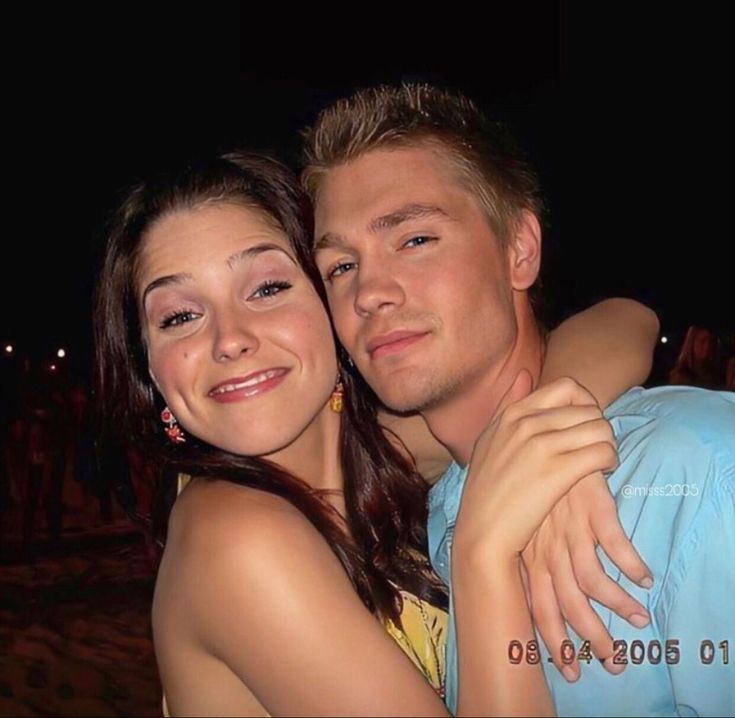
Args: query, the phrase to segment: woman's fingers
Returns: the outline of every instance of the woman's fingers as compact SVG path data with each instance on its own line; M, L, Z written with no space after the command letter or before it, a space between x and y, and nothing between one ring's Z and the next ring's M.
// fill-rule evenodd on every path
M560 378L545 385L514 404L507 409L508 412L530 413L547 409L573 405L583 405L598 406L594 396L587 390L571 378Z
M631 581L645 588L650 588L654 585L650 571L630 540L626 535L620 523L616 505L612 495L608 492L608 497L600 501L597 509L591 517L590 525L597 541L610 559Z
M608 422L603 418L595 418L570 426L542 431L533 435L528 439L528 443L537 451L541 451L549 455L560 456L587 446L603 443L607 444L616 455L616 446L612 430Z
M617 463L617 452L606 440L592 444L583 444L578 448L553 456L546 461L547 469L535 476L526 475L524 486L517 485L514 498L514 511L507 516L508 521L514 520L518 524L512 528L524 536L525 540L518 550L523 550L533 534L561 498L579 481L591 473L613 466ZM515 491L510 487L506 493L506 500L502 502L509 507L510 492ZM574 427L557 433L578 432L581 427ZM570 436L564 436L565 446L570 442ZM580 443L578 438L575 443Z
M594 549L594 542L591 535L587 541L575 543L569 547L569 553L576 581L583 593L590 598L605 606L636 627L641 628L650 623L650 617L643 605L631 596L605 573Z
M606 421L597 407L586 405L582 406L569 406L547 409L522 416L515 420L514 430L517 435L518 440L525 441L533 436L561 430L596 420ZM614 441L611 430L609 436Z
M571 561L568 555L558 554L551 571L554 588L564 617L577 634L585 641L589 641L590 650L595 657L603 661L603 665L610 673L617 674L625 667L614 663L610 660L615 654L613 639L596 613L591 607L587 598L580 589L573 571ZM575 651L579 651L583 647L577 646Z
M568 651L564 651L564 647L569 639L566 629L566 625L557 599L552 578L549 572L536 566L527 568L527 580L531 601L531 613L536 627L553 660L556 667L569 683L577 680L579 676L579 667L575 660L569 661ZM526 560L524 551L524 561Z

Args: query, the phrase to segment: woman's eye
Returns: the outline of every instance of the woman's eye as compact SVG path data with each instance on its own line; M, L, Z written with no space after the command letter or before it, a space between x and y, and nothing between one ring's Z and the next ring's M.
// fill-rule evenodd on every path
M254 293L250 296L250 299L265 299L273 297L281 292L289 289L292 287L291 283L284 281L269 280L258 287Z
M182 325L191 321L199 316L198 313L191 311L178 311L168 315L160 322L159 327L161 329L165 329Z
M423 245L437 240L438 238L424 235L414 237L405 242L402 246L404 248L409 248Z
M329 281L353 269L357 266L355 262L341 262L328 271L326 278Z

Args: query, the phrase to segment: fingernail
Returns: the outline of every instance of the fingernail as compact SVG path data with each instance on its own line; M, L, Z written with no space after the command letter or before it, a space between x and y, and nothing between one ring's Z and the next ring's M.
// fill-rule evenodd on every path
M579 676L577 674L571 666L565 665L562 669L562 674L568 682L575 682Z
M625 668L625 664L620 664L614 663L614 658L612 657L602 661L603 666L610 674L615 675L622 673Z
M647 589L649 589L653 587L653 580L651 576L645 576L644 578L640 580L639 584L643 587Z
M628 616L628 621L633 625L638 628L642 628L646 626L650 622L650 618L647 614L635 613Z

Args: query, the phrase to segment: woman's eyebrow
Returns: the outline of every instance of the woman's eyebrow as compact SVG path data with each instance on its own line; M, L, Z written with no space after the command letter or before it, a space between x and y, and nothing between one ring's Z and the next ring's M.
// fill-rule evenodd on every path
M227 266L232 270L238 264L242 262L253 258L269 251L278 251L285 255L294 265L296 262L286 249L276 244L264 242L253 246L229 256L226 261ZM143 293L141 300L144 306L147 295L154 290L166 286L183 283L194 279L190 273L181 273L179 274L167 275L156 279L147 285Z
M277 244L267 242L263 242L231 255L226 261L229 268L233 269L235 265L241 262L255 257L268 251L278 251L285 255L290 261L296 264L296 262L286 249Z
M149 283L145 289L142 296L141 302L144 307L147 295L152 291L158 288L175 284L180 284L194 279L190 273L181 273L179 274L167 275L156 279Z

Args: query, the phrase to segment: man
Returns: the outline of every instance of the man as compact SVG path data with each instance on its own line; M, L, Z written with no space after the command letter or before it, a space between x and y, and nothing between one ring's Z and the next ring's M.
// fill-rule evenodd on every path
M529 370L536 385L543 365L544 337L534 315L532 296L540 262L539 190L533 173L516 147L465 98L421 85L366 90L324 111L307 137L305 184L315 202L317 262L325 278L337 332L356 366L384 403L396 411L420 411L435 437L450 450L455 462L433 488L430 497L429 539L433 565L449 584L449 547L470 460L477 440L497 414L503 397L521 370ZM730 603L735 587L735 395L680 388L629 391L607 410L618 441L620 464L609 480L622 524L653 573L654 587L647 593L621 575L602 553L599 557L611 577L646 606L653 620L638 630L600 605L596 610L616 642L613 664L629 663L620 677L594 660L584 667L579 684L570 684L541 656L558 713L565 715L729 715L735 708L735 671L728 651L735 646L735 611ZM450 710L456 709L456 644L449 628L447 700ZM509 646L509 660L536 660L534 646ZM581 637L575 635L571 648L585 661L589 653Z

